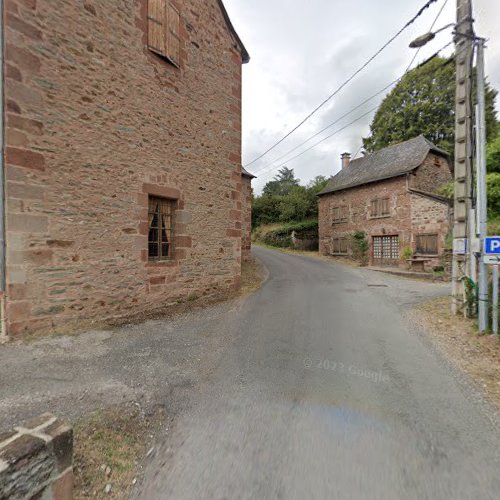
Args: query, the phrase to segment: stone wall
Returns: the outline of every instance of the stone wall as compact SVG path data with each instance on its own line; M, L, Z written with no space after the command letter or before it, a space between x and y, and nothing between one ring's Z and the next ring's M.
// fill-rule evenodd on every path
M252 188L251 184L252 178L245 175L242 178L242 193L241 197L242 201L242 259L247 260L251 257L251 253L252 209Z
M241 273L242 219L241 138L241 53L225 21L218 0L175 0L181 14L181 49L179 69L147 49L147 0L98 1L94 0L8 0L6 7L6 83L6 197L7 275L6 316L10 336L76 325L155 310L193 295L215 295L239 285ZM167 196L176 201L175 259L161 263L148 262L147 250L148 225L147 208L148 195Z
M406 182L406 176L401 176L393 179L372 183L352 189L342 191L320 197L319 208L319 221L320 253L327 255L332 255L332 238L337 237L347 237L356 231L365 231L369 237L387 235L399 235L402 247L411 241L411 219L410 198L407 191ZM390 217L370 218L370 203L372 199L389 197ZM339 206L347 206L348 213L346 222L336 223L332 222L332 209ZM371 240L370 242L370 262L371 258Z
M73 496L73 472L72 468L73 452L73 436L71 427L50 414L44 414L25 423L13 431L0 434L0 499L19 499L70 500Z
M427 262L425 262L425 268L430 270L435 266L445 265L441 257L444 253L445 249L446 241L451 226L450 213L450 205L423 195L412 193L411 198L412 239L411 246L413 251L416 252L416 241L417 235L421 235L438 234L438 256L432 258Z
M409 176L409 187L430 193L438 194L441 187L453 179L451 172L450 164L448 159L430 152L421 166L417 169L415 173Z

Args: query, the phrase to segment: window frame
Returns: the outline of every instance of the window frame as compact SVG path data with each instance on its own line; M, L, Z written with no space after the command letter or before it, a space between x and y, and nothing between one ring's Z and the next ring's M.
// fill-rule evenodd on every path
M147 0L147 46L148 50L180 70L181 64L181 39L180 35L181 21L181 16L180 11L176 4L169 0ZM175 29L172 29L173 22L172 19L177 19ZM156 41L160 41L160 48L155 45ZM173 18L173 11L176 17ZM162 30L161 32L154 30ZM156 38L155 42L152 38Z
M157 263L170 262L175 261L175 213L177 206L177 200L150 194L148 194L148 225L147 256L149 262ZM165 216L169 218L169 227L165 228L167 239L166 243L162 239L163 226L160 222L160 218ZM151 255L151 247L152 243L158 245L158 256ZM159 233L155 242L150 239L150 234L153 229ZM167 257L163 253L163 245L168 244L169 251ZM154 216L158 216L158 227L152 227ZM158 203L154 213L151 209L152 204ZM162 207L168 207L168 213L162 213Z
M415 235L415 255L422 256L439 256L439 233L423 233ZM419 245L419 238L428 238L430 237L435 238L435 252L426 251L426 250L422 251L422 244Z
M391 217L390 197L382 197L380 198L375 198L370 201L369 212L369 218L372 219L388 218ZM387 212L382 212L383 202L387 203ZM374 213L374 203L376 208Z

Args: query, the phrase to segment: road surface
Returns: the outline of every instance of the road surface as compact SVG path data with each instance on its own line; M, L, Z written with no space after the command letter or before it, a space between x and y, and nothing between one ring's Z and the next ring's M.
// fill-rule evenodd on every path
M500 498L500 444L494 422L487 418L486 408L436 353L403 314L410 306L426 298L446 293L446 286L406 280L366 270L355 269L305 257L295 256L258 248L253 251L269 270L269 278L260 290L245 301L242 306L207 325L207 331L218 327L231 333L233 338L206 382L196 392L169 436L155 450L136 498L164 499L468 499Z

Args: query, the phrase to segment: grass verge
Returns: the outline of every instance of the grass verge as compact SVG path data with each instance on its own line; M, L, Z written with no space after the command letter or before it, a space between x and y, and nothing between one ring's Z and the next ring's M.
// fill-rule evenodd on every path
M146 417L136 405L126 405L93 412L74 423L74 463L75 481L74 500L81 500L91 497L100 499L109 498L123 499L128 497L136 482L140 480L142 465L148 451L152 445L154 436L159 430L166 419L164 411L159 409L152 415ZM109 493L106 488L110 489Z
M454 316L451 312L451 297L443 297L422 304L416 308L417 320L421 323L425 330L433 339L440 350L445 356L473 379L482 388L487 398L500 410L500 342L493 335L479 335L477 328L473 320L466 319L461 316Z

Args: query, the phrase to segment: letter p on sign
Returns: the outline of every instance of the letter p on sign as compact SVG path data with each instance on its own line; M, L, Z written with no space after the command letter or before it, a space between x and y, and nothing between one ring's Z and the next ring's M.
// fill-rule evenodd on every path
M500 255L500 237L496 236L494 237L489 237L485 239L484 249L484 253L487 255Z

